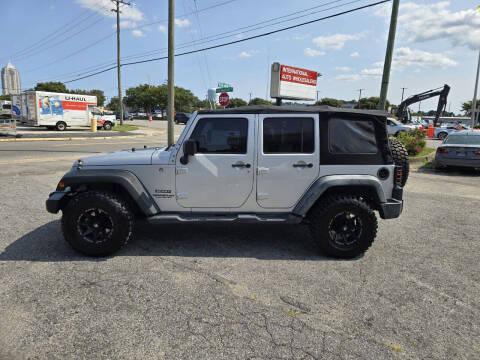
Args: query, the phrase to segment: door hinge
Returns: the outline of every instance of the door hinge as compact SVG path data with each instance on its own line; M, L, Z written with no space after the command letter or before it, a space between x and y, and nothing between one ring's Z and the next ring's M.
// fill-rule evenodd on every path
M258 175L265 174L269 172L269 168L265 167L258 167L257 169L257 173Z
M257 200L264 200L269 198L269 193L257 193Z
M183 192L179 192L176 195L178 200L179 199L184 199L188 198L188 193Z

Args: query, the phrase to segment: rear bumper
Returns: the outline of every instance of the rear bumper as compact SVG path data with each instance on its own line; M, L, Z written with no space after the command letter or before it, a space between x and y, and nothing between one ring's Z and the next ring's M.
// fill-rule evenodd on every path
M68 193L67 191L55 191L50 194L48 199L46 201L46 208L48 212L55 214L59 212L62 209L66 202L66 197Z
M397 218L399 217L403 210L403 200L401 200L389 199L387 203L380 204L380 210L379 208L380 217L383 219L390 219Z
M465 167L480 168L480 160L474 159L467 159L457 158L459 159L441 157L437 156L435 159L436 163L441 166L454 166Z

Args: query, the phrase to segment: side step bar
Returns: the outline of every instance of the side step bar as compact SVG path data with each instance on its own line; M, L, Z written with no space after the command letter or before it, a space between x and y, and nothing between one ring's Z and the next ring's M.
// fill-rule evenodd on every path
M302 222L303 218L290 213L286 214L231 214L201 213L197 214L193 213L177 213L171 214L160 214L147 218L148 222L153 224L172 223L199 222L218 222L241 223L282 223L297 224Z

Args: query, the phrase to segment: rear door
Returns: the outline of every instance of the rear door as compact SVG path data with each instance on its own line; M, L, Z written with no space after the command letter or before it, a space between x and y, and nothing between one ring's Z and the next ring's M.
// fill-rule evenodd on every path
M259 122L257 184L257 203L264 208L289 208L294 206L317 177L319 173L319 121L318 114L276 114L272 115L259 115Z

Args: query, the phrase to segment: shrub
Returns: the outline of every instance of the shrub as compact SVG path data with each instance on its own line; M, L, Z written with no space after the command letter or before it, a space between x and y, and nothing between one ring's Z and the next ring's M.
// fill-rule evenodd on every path
M426 145L425 137L425 133L420 130L416 129L408 132L403 132L398 135L398 139L405 147L409 155L414 156L418 154L423 150Z
M478 124L474 126L474 129L480 129L480 124Z

